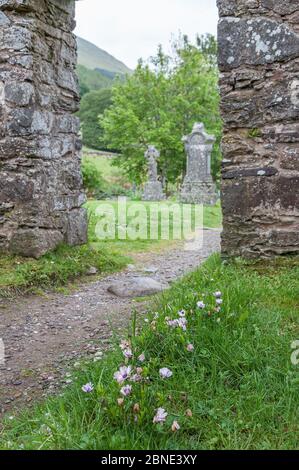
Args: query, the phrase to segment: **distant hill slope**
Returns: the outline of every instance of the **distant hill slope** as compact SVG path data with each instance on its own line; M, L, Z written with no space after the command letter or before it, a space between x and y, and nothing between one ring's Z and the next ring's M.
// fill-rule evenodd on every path
M83 66L88 69L93 70L98 69L103 75L103 72L111 72L117 74L129 74L133 72L123 63L105 51L90 42L79 37L77 37L78 51L78 64Z
M91 91L108 88L112 86L114 77L109 77L101 72L96 70L92 70L88 69L82 65L77 65L77 71L79 78L80 86L83 90L87 91ZM82 96L82 89L81 94Z

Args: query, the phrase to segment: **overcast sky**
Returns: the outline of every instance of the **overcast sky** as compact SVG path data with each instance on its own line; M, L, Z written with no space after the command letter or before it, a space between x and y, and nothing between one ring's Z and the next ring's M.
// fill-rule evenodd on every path
M198 34L211 33L216 34L217 26L217 13L216 0L79 0L77 4L77 25L76 34L92 42L125 63L133 69L136 65L139 57L146 59L155 53L158 44L161 43L167 51L172 33L176 34L180 31L193 39Z

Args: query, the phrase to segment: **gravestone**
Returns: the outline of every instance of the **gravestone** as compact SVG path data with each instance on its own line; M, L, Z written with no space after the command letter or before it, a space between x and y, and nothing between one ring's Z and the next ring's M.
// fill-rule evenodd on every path
M39 257L63 242L72 245L84 243L87 237L87 222L86 211L81 206L85 202L80 167L81 142L78 136L79 128L79 119L73 115L78 109L80 100L78 82L75 69L77 61L76 46L76 39L72 32L74 26L75 2L67 0L0 0L0 224L0 252L10 252L26 256Z
M270 257L278 255L299 254L299 0L218 0L220 17L218 33L221 101L224 130L222 146L223 154L222 189L223 220L222 251L224 256L241 256L253 258Z
M218 199L215 185L211 175L211 154L215 140L214 136L208 135L205 131L204 125L201 123L196 123L193 128L192 133L182 139L184 143L187 156L187 172L182 186L180 200L184 203L192 203L210 205L214 205Z
M160 152L153 146L149 146L145 154L145 159L147 160L148 168L148 182L145 184L142 199L145 201L158 201L166 199L163 191L162 183L158 179L157 164L157 160L160 156Z

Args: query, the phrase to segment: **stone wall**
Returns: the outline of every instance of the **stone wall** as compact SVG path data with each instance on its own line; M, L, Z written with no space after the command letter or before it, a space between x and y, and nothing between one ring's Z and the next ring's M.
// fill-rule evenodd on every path
M222 194L224 217L224 229L222 239L222 248L224 256L265 257L299 252L299 0L218 0L220 17L219 28L219 63L221 74L222 113L224 121Z
M81 208L85 198L82 188L82 181L80 169L80 157L81 143L78 137L79 121L73 114L78 109L79 101L78 83L75 71L76 61L76 42L72 31L74 27L74 2L67 0L0 0L0 185L0 252L10 252L28 256L38 257L62 242L74 245L85 242L87 227L85 210Z

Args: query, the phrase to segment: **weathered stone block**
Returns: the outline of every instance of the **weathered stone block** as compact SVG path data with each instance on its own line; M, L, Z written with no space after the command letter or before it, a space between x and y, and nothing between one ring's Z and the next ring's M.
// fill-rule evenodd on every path
M14 232L10 241L9 249L12 253L28 257L36 258L40 257L49 251L55 248L63 242L63 236L61 232L57 230L33 229L29 228L25 229L20 228Z
M27 106L31 104L31 101L34 95L34 88L32 84L24 82L25 83L11 82L5 85L4 92L4 99L13 105L20 106Z
M299 156L298 151L299 129L299 4L297 0L276 1L272 0L218 0L220 16L219 29L219 64L221 71L220 85L222 100L221 106L224 123L223 150L223 167L222 197L224 221L224 228L222 236L222 251L225 256L265 257L299 252Z
M76 42L72 30L74 26L74 8L75 2L66 0L0 0L0 219L0 251L8 251L26 256L38 257L62 243L78 244L86 242L87 234L87 222L85 210L81 206L85 202L80 167L80 156L81 144L78 136L79 128L78 119L71 114L78 109L79 98L78 83L75 70L76 62Z
M229 17L220 19L219 26L219 65L222 70L229 70L244 65L264 65L273 63L279 61L287 61L298 56L299 42L299 37L286 25L270 19L262 18L244 19Z

